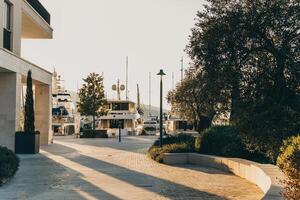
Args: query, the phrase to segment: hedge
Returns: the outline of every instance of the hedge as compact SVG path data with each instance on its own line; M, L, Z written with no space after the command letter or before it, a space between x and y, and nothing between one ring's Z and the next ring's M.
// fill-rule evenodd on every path
M96 131L90 130L85 130L80 134L80 138L108 138L108 135L106 130L94 130Z
M0 145L0 186L6 182L9 179L14 176L19 167L19 159L14 152L5 147L1 147Z

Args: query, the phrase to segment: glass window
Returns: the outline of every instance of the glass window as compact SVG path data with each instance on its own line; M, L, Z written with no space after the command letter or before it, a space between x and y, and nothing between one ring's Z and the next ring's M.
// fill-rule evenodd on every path
M9 2L5 1L4 2L4 13L3 20L4 28L10 31L11 29L11 4Z
M129 109L129 104L127 103L113 103L112 106L112 110L115 111L128 111Z

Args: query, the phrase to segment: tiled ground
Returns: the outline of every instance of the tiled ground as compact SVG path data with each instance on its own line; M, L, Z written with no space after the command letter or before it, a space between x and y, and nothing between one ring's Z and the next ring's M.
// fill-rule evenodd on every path
M153 143L154 137L127 137L121 144L115 139L89 139L55 138L55 144L47 147L43 148L40 155L21 157L21 167L15 178L6 185L0 189L0 199L7 200L13 199L54 200L72 200L83 199L92 200L99 199L103 200L110 199L114 200L125 199L135 200L160 199L178 199L187 200L191 199L204 200L234 199L239 200L258 200L263 197L263 193L254 185L242 179L215 169L208 169L190 165L182 166L168 166L159 164L148 158L145 154L146 150Z

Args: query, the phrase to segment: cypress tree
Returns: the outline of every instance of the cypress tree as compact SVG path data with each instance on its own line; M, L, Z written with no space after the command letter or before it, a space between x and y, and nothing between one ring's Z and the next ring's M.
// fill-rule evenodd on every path
M31 70L28 71L27 82L26 96L25 107L25 115L24 128L24 132L27 133L34 133L35 131L35 127L34 106L33 92L32 85L32 74Z

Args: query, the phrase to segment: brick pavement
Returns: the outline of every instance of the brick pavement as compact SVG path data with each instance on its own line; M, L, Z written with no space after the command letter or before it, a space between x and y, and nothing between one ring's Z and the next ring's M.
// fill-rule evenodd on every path
M262 198L263 194L258 187L240 178L218 170L189 165L179 166L168 166L157 163L148 158L145 153L149 147L153 142L154 137L132 137L124 138L123 142L119 144L116 139L83 139L77 140L70 138L62 138L56 138L54 145L43 148L40 155L30 156L22 156L21 161L21 167L15 178L9 183L0 189L0 199L19 199L48 200L52 199L59 200L79 200L83 199L92 200L97 199L110 200L128 199L132 200L169 199L187 200L191 199L204 200L234 199L239 200L257 200Z

